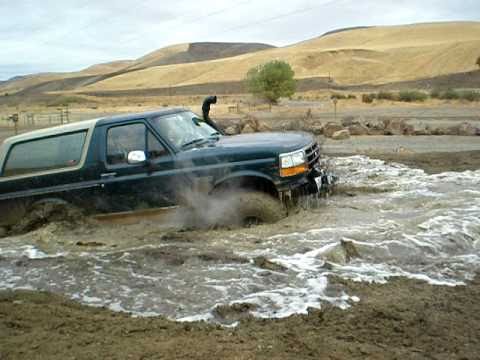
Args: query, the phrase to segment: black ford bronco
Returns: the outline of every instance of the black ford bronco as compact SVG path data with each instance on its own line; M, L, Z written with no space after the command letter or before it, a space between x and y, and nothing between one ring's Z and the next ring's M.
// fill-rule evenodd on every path
M4 141L0 153L0 226L7 230L32 210L50 203L70 204L88 214L127 212L140 209L170 206L187 202L192 193L221 198L225 205L221 216L231 216L241 222L254 221L273 222L285 215L286 204L303 195L326 191L331 182L320 165L320 149L313 136L307 133L260 133L226 136L211 121L206 122L187 109L171 109L144 113L123 115L84 121L36 131L12 137Z

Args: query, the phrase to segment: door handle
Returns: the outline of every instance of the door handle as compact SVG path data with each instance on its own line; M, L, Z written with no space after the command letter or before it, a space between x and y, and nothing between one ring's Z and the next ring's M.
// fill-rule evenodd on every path
M101 174L101 179L106 180L104 179L109 179L114 178L117 174L116 172L113 172L109 173L105 173Z

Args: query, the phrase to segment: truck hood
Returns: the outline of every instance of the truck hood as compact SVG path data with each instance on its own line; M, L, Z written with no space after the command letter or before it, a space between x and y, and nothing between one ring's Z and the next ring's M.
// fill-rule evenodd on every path
M200 146L178 153L177 158L178 164L187 163L192 163L197 166L211 164L228 163L266 159L270 159L276 163L279 154L290 152L304 148L312 144L315 140L311 134L298 132L282 133L268 132L270 133L260 133L246 134L231 136L223 136L217 141L212 141Z
M305 147L311 144L314 140L313 136L310 134L302 132L291 132L287 133L275 132L263 132L261 133L244 134L238 135L221 137L219 141L213 145L217 147L224 148L249 149L255 149L258 151L267 151L276 154L294 151Z

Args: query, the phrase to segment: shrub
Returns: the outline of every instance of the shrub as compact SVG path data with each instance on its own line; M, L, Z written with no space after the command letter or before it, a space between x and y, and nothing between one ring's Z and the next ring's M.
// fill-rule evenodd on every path
M332 94L330 98L333 100L334 99L341 100L339 99L344 99L348 98L346 96L342 94L335 93L333 94Z
M249 70L246 77L246 81L247 89L253 94L264 98L271 103L276 103L280 97L290 97L295 93L296 85L294 78L294 72L288 63L280 60L276 60L260 65Z
M356 95L352 94L349 94L347 97L347 99L357 99Z
M451 100L455 100L460 98L460 94L455 90L450 88L445 92L442 94L441 95L440 99Z
M476 61L476 66L477 64L480 68L480 56L479 56Z
M378 93L377 98L381 100L397 100L397 99L396 95L390 92L382 91Z
M472 102L476 101L480 101L480 93L475 91L464 91L460 93L459 96L461 99L466 100Z
M372 103L375 98L376 100L376 94L372 93L370 94L362 94L362 102L367 103Z
M399 101L408 102L421 102L425 101L428 97L424 92L416 91L417 90L413 90L411 91L401 91L399 94Z

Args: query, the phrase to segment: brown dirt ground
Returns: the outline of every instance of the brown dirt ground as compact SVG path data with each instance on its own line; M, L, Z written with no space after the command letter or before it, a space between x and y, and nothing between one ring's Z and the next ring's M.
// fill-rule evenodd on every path
M421 282L404 279L395 279L384 285L349 282L333 278L336 285L356 294L362 299L347 311L325 305L322 310L313 310L307 315L298 315L279 320L264 320L245 318L237 328L224 328L203 323L175 323L162 318L133 318L126 314L116 313L100 308L86 307L52 294L24 291L4 291L0 293L0 359L7 359L245 359L426 359L477 359L480 352L480 278L478 277L467 286L453 287L431 286Z
M459 152L446 153L442 152L422 153L409 154L395 153L376 154L371 156L388 162L395 162L404 164L408 166L423 169L426 173L433 174L448 171L457 171L476 170L480 169L480 151L463 151Z

